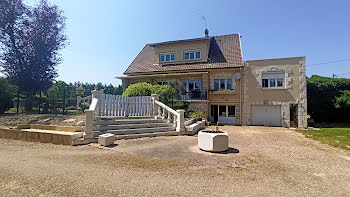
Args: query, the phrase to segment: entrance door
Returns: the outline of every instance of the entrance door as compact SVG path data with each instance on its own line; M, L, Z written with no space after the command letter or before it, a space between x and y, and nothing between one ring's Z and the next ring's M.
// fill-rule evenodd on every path
M236 124L235 110L235 106L231 105L211 105L211 113L214 120L214 122L218 122L221 124L228 124L232 125Z
M298 119L297 118L297 114L298 104L291 104L290 107L290 127L292 127L296 128L297 126Z
M217 116L218 112L218 105L211 105L211 114L212 120L210 121L216 122L214 123L218 122L218 114Z

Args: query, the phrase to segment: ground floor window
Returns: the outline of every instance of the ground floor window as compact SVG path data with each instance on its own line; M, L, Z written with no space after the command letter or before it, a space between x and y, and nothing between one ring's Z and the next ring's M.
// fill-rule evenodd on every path
M236 120L235 107L235 105L211 105L211 121L216 122L218 122L224 124L235 124Z
M158 81L157 84L160 85L169 85L174 88L174 81L170 80L168 81Z

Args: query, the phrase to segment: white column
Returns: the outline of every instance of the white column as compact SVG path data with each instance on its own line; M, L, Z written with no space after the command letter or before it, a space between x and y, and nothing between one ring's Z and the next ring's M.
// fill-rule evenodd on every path
M162 119L165 119L165 108L163 108L162 111Z
M83 134L84 139L92 139L94 137L93 134L93 129L94 115L94 111L92 110L85 110L85 114L86 118L84 135Z
M157 94L153 94L151 95L153 107L153 111L152 113L155 118L157 118L158 108L160 107L154 102L159 100L159 95Z
M184 118L184 114L185 110L183 110L179 109L178 111L177 109L178 114L177 118L177 122L176 131L180 132L185 131Z
M168 112L168 116L167 114L168 118L167 116L168 122L169 124L171 121L171 114L169 110Z

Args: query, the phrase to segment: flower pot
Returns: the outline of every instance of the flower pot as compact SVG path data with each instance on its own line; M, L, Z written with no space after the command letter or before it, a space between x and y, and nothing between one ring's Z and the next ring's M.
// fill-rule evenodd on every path
M222 152L228 150L228 133L223 131L221 131L218 133L211 133L207 131L203 130L198 132L198 147L202 150L212 152Z

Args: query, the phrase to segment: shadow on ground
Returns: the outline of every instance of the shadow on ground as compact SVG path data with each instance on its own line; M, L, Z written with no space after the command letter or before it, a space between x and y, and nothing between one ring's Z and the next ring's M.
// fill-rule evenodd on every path
M203 150L201 151L203 151L215 154L235 154L241 152L239 150L235 148L229 147L228 150L221 152L211 152Z

